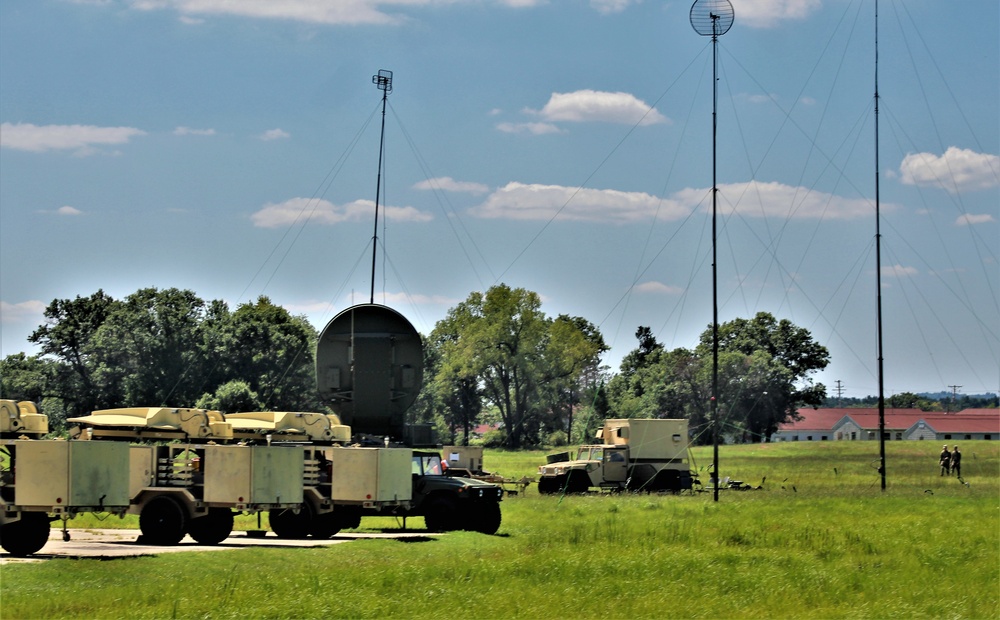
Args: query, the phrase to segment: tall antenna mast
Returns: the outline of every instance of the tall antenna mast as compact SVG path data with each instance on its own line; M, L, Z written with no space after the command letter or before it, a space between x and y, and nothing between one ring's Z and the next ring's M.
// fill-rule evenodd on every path
M372 78L372 82L383 92L382 103L382 113L377 182L375 205L375 217L373 239L373 249L371 283L370 303L374 305L374 294L376 270L376 260L378 240L378 212L381 184L381 177L384 145L385 125L385 116L387 100L387 95L392 92L392 72L387 70L379 70L377 74Z
M713 451L714 501L718 502L720 482L719 462L718 367L718 302L717 279L717 180L716 162L718 82L717 73L717 51L718 37L729 31L734 21L734 10L729 0L696 0L691 8L689 17L692 26L699 35L712 37L713 61L712 164L712 269L713 295L713 345L711 401L713 436Z
M882 311L881 280L881 244L880 221L879 150L879 124L878 120L879 104L878 79L878 0L875 0L875 74L874 78L875 90L874 96L875 162L875 198L876 220L876 263L877 313L877 369L878 391L879 439L881 488L884 493L886 489L885 428L885 410L883 360Z

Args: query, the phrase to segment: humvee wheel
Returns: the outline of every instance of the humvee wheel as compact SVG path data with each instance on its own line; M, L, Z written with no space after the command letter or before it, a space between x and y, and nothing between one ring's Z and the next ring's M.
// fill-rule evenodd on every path
M14 556L21 557L34 554L44 547L48 540L50 528L49 520L46 513L36 512L23 513L20 520L6 524L0 530L0 546Z
M557 476L553 477L543 477L539 479L537 488L540 494L553 494L561 492L565 484L565 476Z
M570 493L585 493L589 490L590 484L590 478L585 472L579 471L573 471L568 474L568 478L565 487L565 492Z
M314 518L312 508L309 502L304 502L300 510L297 514L291 509L269 511L269 520L272 530L279 538L292 539L303 539L309 536Z
M232 531L234 519L232 511L226 508L209 508L208 514L191 520L188 529L189 535L200 544L209 545L216 545L228 538Z
M489 535L495 534L498 530L502 521L502 515L499 503L493 502L484 502L474 505L470 515L472 520L470 530Z
M426 528L431 531L438 532L442 532L453 531L459 529L458 521L456 517L456 509L455 504L452 500L445 498L439 498L430 501L425 511L424 517Z
M173 498L166 496L158 496L151 500L142 508L139 521L143 539L149 544L169 546L178 544L183 538L186 532L187 518L185 509Z

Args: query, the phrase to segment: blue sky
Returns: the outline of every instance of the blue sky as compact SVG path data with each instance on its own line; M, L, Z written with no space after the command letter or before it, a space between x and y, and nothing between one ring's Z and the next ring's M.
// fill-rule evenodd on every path
M340 309L369 299L381 94L371 80L380 69L394 72L388 107L375 301L395 307L425 333L467 294L501 282L539 292L547 315L581 315L597 325L613 348L604 359L616 370L639 325L648 325L667 347L691 347L711 321L712 47L689 26L690 2L617 0L34 0L0 5L0 355L33 350L27 340L50 300L106 292L120 299L142 287L181 288L235 305L265 295L321 328ZM874 2L845 0L733 0L735 24L718 42L719 320L767 311L807 328L831 351L832 364L818 376L832 394L839 379L846 397L877 393L875 335ZM879 6L879 164L886 392L1000 390L1000 77L999 16L995 0L882 2Z

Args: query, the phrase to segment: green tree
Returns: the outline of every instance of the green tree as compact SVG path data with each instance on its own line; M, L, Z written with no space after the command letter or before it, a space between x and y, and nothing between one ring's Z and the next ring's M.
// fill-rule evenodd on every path
M752 319L738 319L719 325L719 412L723 433L742 441L760 441L776 431L779 424L794 418L796 410L802 406L819 406L825 395L825 386L812 383L811 375L829 364L829 352L813 340L810 333L786 320L777 321L770 313L761 312ZM647 328L640 327L636 334L640 346L623 359L621 371L609 384L609 399L614 415L624 417L687 417L695 442L706 443L710 440L712 368L712 327L701 334L699 345L693 351L681 348L666 352Z
M254 397L244 402L256 409L321 410L316 394L313 362L316 332L303 317L294 317L262 296L256 303L241 304L233 313L223 301L204 302L189 290L146 288L118 302L100 291L90 297L53 301L46 310L46 323L35 331L29 340L41 346L39 358L12 358L6 361L5 384L16 381L18 392L34 398L36 394L63 399L65 410L72 415L84 415L95 409L129 406L190 406L204 398L235 401L238 390L228 383L243 380Z
M94 336L119 303L99 289L92 296L53 300L44 311L46 322L29 336L29 342L40 345L41 355L58 362L49 388L64 400L70 415L85 415L107 401L117 386L100 384L96 374L99 356L94 347Z
M233 380L218 387L213 394L204 394L195 404L195 408L215 410L225 413L258 411L264 409L263 405L256 394L245 381Z
M226 380L237 379L245 381L267 410L321 410L316 391L314 356L318 334L305 318L292 315L282 307L274 305L267 296L260 296L255 303L242 303L230 316L219 318L217 348L222 352L217 362Z
M490 288L486 293L475 292L454 308L436 326L432 338L441 348L441 369L437 374L441 389L451 395L453 408L474 407L475 392L497 409L505 429L507 445L514 448L537 441L544 428L543 417L552 416L565 381L577 379L584 368L598 356L601 342L595 327L589 335L574 318L562 317L555 321L548 319L541 310L541 303L537 293L501 284Z
M116 407L132 405L159 406L191 406L203 391L203 377L209 362L202 347L201 323L205 312L205 303L190 290L145 288L128 296L110 312L93 337L93 347L101 359L93 373L102 385L119 387L120 394L107 394L109 406Z
M775 432L779 424L794 419L798 408L804 406L819 406L825 397L825 385L813 383L812 374L829 364L829 351L815 341L807 329L798 327L786 319L778 320L768 312L759 312L751 319L738 318L720 325L718 332L720 359L720 389L719 400L720 414L730 425L730 431L749 441L762 441ZM711 363L712 331L710 326L702 335L697 351L700 358Z

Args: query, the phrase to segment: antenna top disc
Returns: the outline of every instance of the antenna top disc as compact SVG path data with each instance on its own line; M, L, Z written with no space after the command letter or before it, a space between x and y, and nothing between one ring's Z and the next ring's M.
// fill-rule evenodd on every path
M690 22L695 31L702 36L719 36L728 32L734 22L734 10L729 0L696 0L690 9Z

